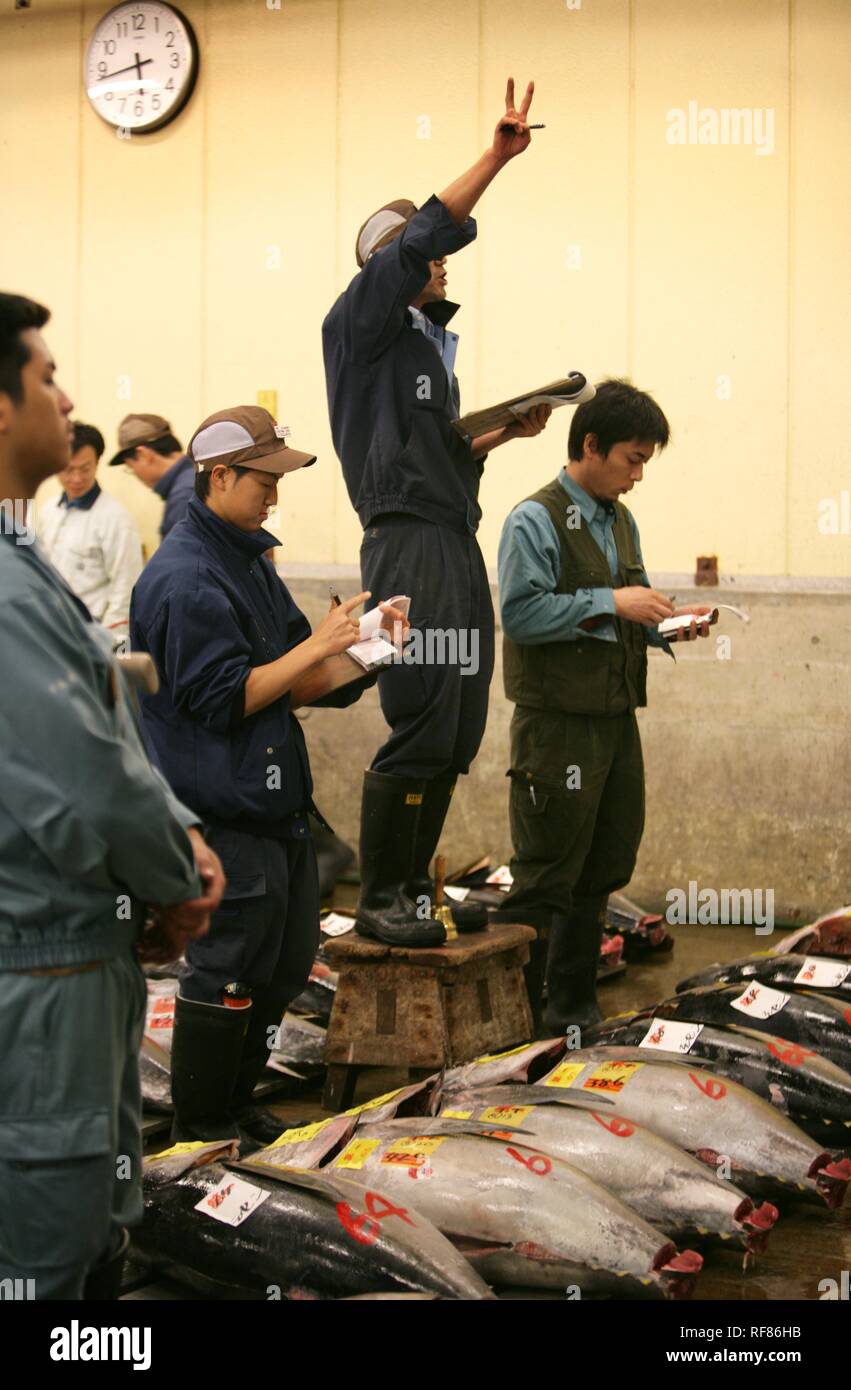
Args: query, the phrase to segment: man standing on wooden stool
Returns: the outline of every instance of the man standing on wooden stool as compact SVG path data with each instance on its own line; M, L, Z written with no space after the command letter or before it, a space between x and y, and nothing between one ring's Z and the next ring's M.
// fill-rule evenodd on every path
M612 380L597 387L595 398L578 406L570 426L567 465L554 480L514 508L504 524L499 550L499 583L504 642L504 691L516 705L511 725L510 810L513 885L495 920L525 923L537 929L526 977L537 1032L542 1026L541 1001L544 979L547 987L546 1036L597 1022L596 979L608 895L630 881L644 825L644 770L635 709L646 704L647 644L669 648L657 631L659 621L678 613L709 614L709 607L675 609L669 597L652 589L645 572L635 520L619 499L642 480L645 465L669 440L669 424L654 399L625 382ZM691 623L680 640L708 635L708 624Z
M432 196L419 211L409 200L392 201L368 218L357 235L356 256L360 271L334 305L323 323L323 346L332 433L351 501L365 530L361 553L362 584L374 594L410 594L413 636L449 632L474 641L475 666L394 663L379 678L381 707L391 731L364 777L360 845L361 895L356 914L358 932L395 946L434 946L444 942L444 926L417 913L417 899L433 902L434 887L429 871L458 774L468 772L483 737L494 651L494 620L487 573L475 536L481 514L477 496L487 452L512 439L537 435L545 426L550 407L538 407L512 425L473 439L459 435L451 423L459 416L460 397L454 370L458 336L445 327L459 306L446 300L446 257L475 240L476 224L469 214L490 182L531 140L527 116L535 85L530 82L519 110L515 109L513 79L508 80L505 112L496 129L491 147L438 197ZM453 905L453 914L461 930L486 926L486 912L476 904Z

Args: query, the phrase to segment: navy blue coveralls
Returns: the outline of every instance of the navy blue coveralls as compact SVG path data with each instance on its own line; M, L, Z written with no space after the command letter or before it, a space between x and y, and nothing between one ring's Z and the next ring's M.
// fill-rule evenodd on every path
M494 656L494 617L486 568L475 537L481 515L477 498L484 459L475 460L469 442L452 427L460 406L457 380L444 367L439 347L415 327L408 307L430 280L429 262L461 249L476 238L476 222L470 217L459 228L439 198L432 196L394 240L371 256L334 305L323 323L323 346L332 434L352 504L365 528L360 558L363 588L371 590L373 603L396 594L410 594L412 637L434 630L476 632L479 670L463 674L461 664L393 664L379 676L380 703L391 733L372 761L373 770L398 776L434 778L446 772L467 773L483 737ZM459 306L443 303L425 305L423 312L433 324L444 325Z
M265 1048L266 1026L279 1023L285 1007L304 989L315 954L319 932L319 896L316 860L307 818L313 807L311 774L302 728L291 711L288 693L246 718L244 712L246 681L252 668L276 660L311 635L310 626L264 553L280 542L267 531L240 532L193 496L184 519L172 529L147 566L134 590L129 621L133 650L150 652L162 680L159 693L142 698L142 723L149 754L174 789L180 788L203 822L206 841L220 857L228 881L222 903L212 917L209 934L188 946L180 993L188 999L220 1005L223 986L236 980L252 986L254 1005L244 1052ZM341 706L354 702L373 677L342 688L318 703Z

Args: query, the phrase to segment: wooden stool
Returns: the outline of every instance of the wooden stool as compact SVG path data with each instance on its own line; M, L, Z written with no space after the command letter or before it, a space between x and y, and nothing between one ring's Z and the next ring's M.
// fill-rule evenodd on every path
M323 953L340 977L329 1024L325 1055L328 1070L323 1100L324 1109L337 1111L351 1106L359 1070L364 1067L407 1068L417 1079L442 1068L465 1062L481 1054L505 1049L531 1038L532 1022L523 973L535 931L527 925L500 924L469 934L435 948L395 948L352 933L326 943Z

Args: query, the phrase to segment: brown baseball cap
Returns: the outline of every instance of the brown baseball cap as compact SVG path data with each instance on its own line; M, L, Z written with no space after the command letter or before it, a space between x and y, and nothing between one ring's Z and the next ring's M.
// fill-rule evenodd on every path
M267 410L258 406L238 406L214 413L204 420L190 440L189 452L199 471L210 471L216 464L238 465L272 473L283 474L316 463L316 456L294 450L284 442L290 433L289 428L278 424Z
M356 257L358 266L362 268L366 261L373 252L386 245L398 236L419 209L407 199L398 199L385 205L366 220L359 230L356 242Z
M118 426L118 438L119 450L109 462L109 467L122 463L127 455L141 445L147 445L173 433L169 422L164 418L154 414L133 413L124 417Z

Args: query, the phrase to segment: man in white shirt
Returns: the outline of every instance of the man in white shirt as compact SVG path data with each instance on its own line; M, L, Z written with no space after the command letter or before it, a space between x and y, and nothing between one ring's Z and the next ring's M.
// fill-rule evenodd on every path
M37 536L51 563L88 608L94 619L115 632L116 641L127 637L131 591L142 570L141 539L136 523L125 507L101 488L96 480L97 465L106 444L97 428L75 421L70 462L58 477L64 491L38 509Z

